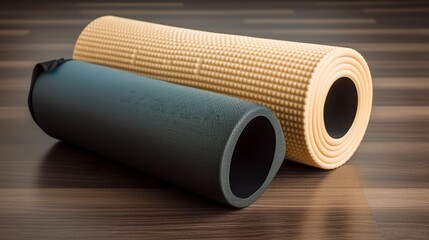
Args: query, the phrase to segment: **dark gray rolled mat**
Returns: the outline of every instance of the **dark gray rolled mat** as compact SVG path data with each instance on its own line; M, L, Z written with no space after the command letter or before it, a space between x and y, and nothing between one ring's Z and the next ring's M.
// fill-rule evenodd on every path
M285 151L285 142L281 127L274 113L266 107L220 94L160 81L118 70L78 61L60 59L41 63L35 66L29 97L29 108L36 123L50 136L85 148L138 169L144 172L215 200L237 208L247 207L262 194L272 180L283 162Z

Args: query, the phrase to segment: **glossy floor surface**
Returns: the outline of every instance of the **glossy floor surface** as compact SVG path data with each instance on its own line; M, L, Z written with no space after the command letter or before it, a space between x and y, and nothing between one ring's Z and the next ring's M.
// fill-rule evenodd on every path
M429 20L429 3L422 1L289 1L173 1L142 2L36 1L27 2L12 1L2 4L0 11L0 239L91 239L206 238L343 239L427 239L429 235ZM265 194L251 207L241 210L233 210L201 197L74 146L59 142L43 133L31 119L26 103L32 68L36 62L62 57L70 58L74 42L82 29L92 18L108 14L115 15L170 25L212 31L286 40L354 47L362 53L370 65L374 82L374 107L370 124L360 148L347 164L333 171L325 171L287 161Z

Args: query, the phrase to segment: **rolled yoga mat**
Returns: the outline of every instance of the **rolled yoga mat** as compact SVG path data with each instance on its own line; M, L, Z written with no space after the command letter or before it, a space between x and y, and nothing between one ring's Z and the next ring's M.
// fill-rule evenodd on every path
M273 40L206 32L173 27L109 16L96 19L87 26L80 35L75 46L73 58L84 61L113 67L159 79L234 96L267 106L275 112L280 121L285 135L287 147L286 158L320 168L333 169L345 163L353 154L363 138L369 120L372 102L372 82L369 69L363 57L357 51L347 48Z
M212 92L186 87L84 62L57 60L36 65L33 75L32 85L29 96L29 108L36 123L50 136L80 146L139 169L149 174L231 206L239 208L248 206L262 194L277 172L283 161L285 153L285 144L280 124L272 111L264 106Z

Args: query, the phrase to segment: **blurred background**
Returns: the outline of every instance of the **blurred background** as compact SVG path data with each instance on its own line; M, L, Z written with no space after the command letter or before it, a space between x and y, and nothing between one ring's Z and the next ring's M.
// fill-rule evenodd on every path
M212 1L131 1L39 1L3 1L0 10L0 239L82 239L203 238L216 237L223 238L366 239L428 239L429 233L429 1L383 1L282 1L278 0ZM65 143L60 143L44 134L32 120L27 108L27 97L32 69L35 63L60 57L71 58L74 43L82 30L91 20L104 15L113 15L181 27L217 32L275 39L351 47L359 51L366 59L372 72L374 87L373 113L366 135L357 152L347 164L333 171L325 171L287 161L266 193L252 207L236 211L142 174L134 170Z

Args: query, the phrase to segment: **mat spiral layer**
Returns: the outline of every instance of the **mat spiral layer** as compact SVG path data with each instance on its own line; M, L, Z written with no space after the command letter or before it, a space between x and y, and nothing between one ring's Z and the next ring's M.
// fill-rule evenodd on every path
M208 90L244 99L267 106L275 112L282 126L287 146L286 158L291 160L321 168L332 169L344 164L353 154L363 138L370 116L372 101L372 82L369 69L363 57L353 49L312 44L283 41L198 31L109 16L105 16L92 21L80 35L75 46L73 58L79 60L112 67L175 83Z

